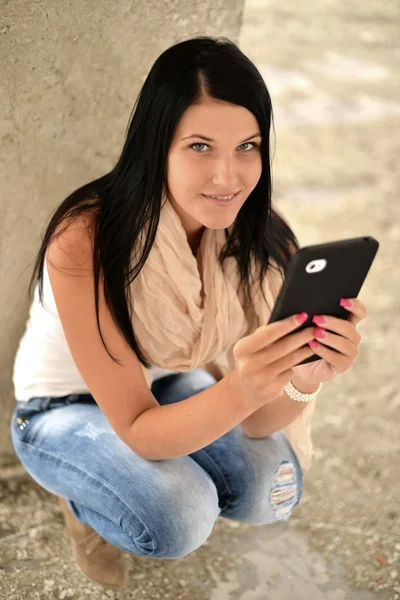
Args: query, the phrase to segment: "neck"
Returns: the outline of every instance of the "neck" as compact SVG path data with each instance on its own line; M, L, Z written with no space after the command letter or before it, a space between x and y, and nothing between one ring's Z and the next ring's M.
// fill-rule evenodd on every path
M188 242L190 247L193 254L196 255L199 246L202 238L203 233L205 228L199 231L201 232L196 232L196 234L192 235L190 239L188 237Z

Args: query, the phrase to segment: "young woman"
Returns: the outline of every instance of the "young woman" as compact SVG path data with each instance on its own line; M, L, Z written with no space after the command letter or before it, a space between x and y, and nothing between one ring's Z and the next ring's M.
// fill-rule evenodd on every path
M327 316L324 344L313 350L309 344L320 330L310 327L296 333L304 314L266 325L292 253L299 247L294 233L271 206L270 131L272 112L270 97L262 77L252 62L229 39L204 36L181 42L167 49L155 62L141 90L120 157L111 172L79 188L60 204L47 227L31 280L38 279L25 332L17 352L13 376L16 404L11 423L11 436L17 456L38 485L59 497L77 563L86 576L108 587L119 588L127 584L127 568L123 552L165 560L182 557L198 548L210 535L218 516L262 526L288 517L302 494L302 470L309 468L311 456L310 425L320 384L352 365L360 338L354 327L366 311L356 299L348 322ZM315 351L322 360L298 366Z

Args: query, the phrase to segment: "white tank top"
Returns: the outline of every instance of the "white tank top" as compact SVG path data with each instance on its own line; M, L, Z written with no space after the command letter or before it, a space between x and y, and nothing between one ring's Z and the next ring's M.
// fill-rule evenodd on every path
M90 393L74 362L67 343L57 309L47 270L47 263L45 258L43 273L43 305L40 303L38 285L36 285L24 333L20 341L14 362L13 373L14 396L16 400L27 400L33 397L42 396L62 396L77 393ZM174 372L154 366L151 370L153 381Z

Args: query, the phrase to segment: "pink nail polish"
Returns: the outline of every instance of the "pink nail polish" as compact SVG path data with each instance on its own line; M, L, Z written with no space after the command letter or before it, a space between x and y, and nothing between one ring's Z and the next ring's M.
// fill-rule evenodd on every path
M319 345L315 340L312 340L309 342L308 343L312 349L316 349L320 346Z
M308 318L308 314L306 312L302 312L296 316L296 319L298 323L302 323L306 321Z
M347 299L341 298L340 301L340 305L344 307L350 307L352 306L352 302L351 301Z
M317 337L322 339L326 337L326 333L324 329L317 327L315 328L314 329L314 335Z
M319 315L314 315L312 319L312 322L316 324L325 324L327 323L327 319L323 316Z

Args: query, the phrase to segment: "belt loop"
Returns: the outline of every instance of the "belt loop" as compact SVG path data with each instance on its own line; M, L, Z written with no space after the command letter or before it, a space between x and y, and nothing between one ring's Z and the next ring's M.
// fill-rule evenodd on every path
M79 394L70 394L70 395L66 397L66 403L70 404L78 401L79 399Z
M49 397L45 397L42 399L41 406L41 410L46 411L44 410L48 410L48 408L51 402L52 398L51 396Z

